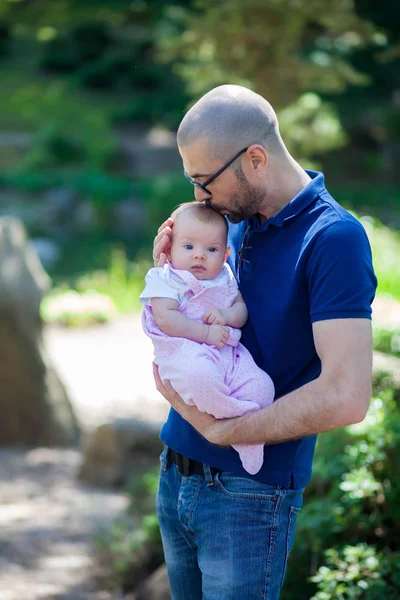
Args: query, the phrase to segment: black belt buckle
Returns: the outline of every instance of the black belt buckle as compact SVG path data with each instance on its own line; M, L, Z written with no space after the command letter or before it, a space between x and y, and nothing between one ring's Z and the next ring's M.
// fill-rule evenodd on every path
M180 476L188 476L190 473L190 460L189 458L178 453L177 454L177 462L178 472Z

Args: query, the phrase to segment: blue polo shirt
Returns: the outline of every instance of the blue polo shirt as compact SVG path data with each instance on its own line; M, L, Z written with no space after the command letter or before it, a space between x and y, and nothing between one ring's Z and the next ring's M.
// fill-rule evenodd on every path
M229 224L230 266L238 275L240 289L248 308L249 318L244 328L241 341L249 350L258 366L270 375L275 385L277 399L317 378L321 371L321 364L314 345L312 324L317 321L340 318L371 318L371 306L377 284L372 265L370 245L363 226L338 204L325 189L323 174L312 171L307 171L312 180L289 204L276 215L261 224L257 218L235 225ZM161 432L161 439L168 446L188 457L236 474L272 484L297 488L305 486L310 481L316 435L265 447L263 468L255 475L251 476L242 467L238 453L232 448L210 444L172 408Z

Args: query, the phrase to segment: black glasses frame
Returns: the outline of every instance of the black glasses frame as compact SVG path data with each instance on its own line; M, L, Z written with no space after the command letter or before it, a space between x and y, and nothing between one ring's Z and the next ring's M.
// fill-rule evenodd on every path
M193 185L199 188L211 196L213 194L206 187L212 182L228 168L240 155L247 151L249 147L246 147L241 150L230 160L214 174L211 176L203 183L198 182L193 178L184 170L184 175L187 180Z

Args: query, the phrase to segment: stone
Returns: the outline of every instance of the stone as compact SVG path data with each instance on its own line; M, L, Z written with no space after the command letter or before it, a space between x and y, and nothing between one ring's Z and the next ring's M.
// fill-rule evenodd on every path
M0 409L2 416L0 427L0 446L18 444L49 446L62 446L76 444L79 438L79 428L65 389L56 373L44 348L42 336L42 324L39 311L41 299L50 287L50 280L33 249L28 243L24 228L20 221L12 217L1 217L0 222L0 380L1 384Z
M135 600L171 600L172 596L171 595L167 572L165 564L163 564L145 580L135 594Z
M153 465L157 463L159 455L162 449L162 444L159 438L159 427L151 423L135 419L116 419L115 421L101 425L89 436L84 447L83 458L79 473L79 478L91 484L109 486L118 486L126 484L131 477L146 470Z

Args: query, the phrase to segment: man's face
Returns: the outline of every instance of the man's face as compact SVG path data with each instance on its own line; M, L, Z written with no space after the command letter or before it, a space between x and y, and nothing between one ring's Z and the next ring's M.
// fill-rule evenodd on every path
M256 215L265 199L265 191L254 187L247 179L241 167L240 160L249 160L246 156L237 158L236 162L207 186L212 195L195 186L194 189L195 199L200 202L204 202L217 211L225 215L233 223L238 223ZM202 183L222 167L224 162L210 157L207 152L207 141L203 139L193 144L180 149L185 171L198 182Z

